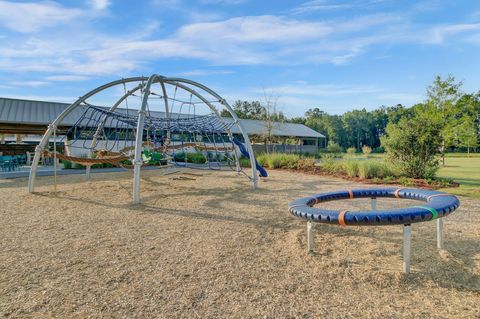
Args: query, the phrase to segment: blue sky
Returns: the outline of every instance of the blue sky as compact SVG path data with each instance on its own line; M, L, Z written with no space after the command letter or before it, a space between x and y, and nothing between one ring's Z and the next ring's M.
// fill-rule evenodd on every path
M464 91L480 90L480 1L466 1L323 0L303 1L215 0L158 0L136 1L104 0L66 0L62 1L0 1L0 96L71 102L77 97L105 82L123 77L156 73L193 79L209 86L232 103L235 99L262 100L265 94L278 96L278 107L289 116L302 115L308 108L315 107L337 114L356 108L372 109L382 105L404 104L409 106L425 99L425 89L437 74L445 76L449 73L464 81Z

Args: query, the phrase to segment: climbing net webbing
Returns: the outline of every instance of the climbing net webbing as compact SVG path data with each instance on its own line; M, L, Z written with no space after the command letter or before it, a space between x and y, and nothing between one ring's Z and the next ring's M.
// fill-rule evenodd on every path
M234 123L224 121L215 114L201 115L195 115L195 107L189 106L189 111L194 113L184 113L170 114L169 118L154 116L148 111L145 116L144 127L143 158L145 162L156 162L151 158L155 158L159 162L169 162L181 166L202 169L221 169L227 167L236 170L236 150L229 132ZM77 148L89 151L92 155L88 157L76 157L69 154L55 154L59 159L86 165L105 163L128 165L132 160L135 147L135 138L138 120L138 113L121 110L112 111L102 107L84 103L81 116L76 121L59 140L69 149ZM52 152L45 150L44 156L53 156Z

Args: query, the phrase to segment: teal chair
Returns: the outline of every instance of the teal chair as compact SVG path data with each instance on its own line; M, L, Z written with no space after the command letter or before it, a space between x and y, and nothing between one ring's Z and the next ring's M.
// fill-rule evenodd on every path
M14 171L19 168L19 164L15 157L13 156L7 156L5 155L1 157L0 163L3 172L8 171Z

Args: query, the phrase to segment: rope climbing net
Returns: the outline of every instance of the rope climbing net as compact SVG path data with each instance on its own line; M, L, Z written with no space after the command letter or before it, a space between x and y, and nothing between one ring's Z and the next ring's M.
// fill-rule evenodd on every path
M180 117L168 118L155 116L153 112L149 112L149 116L145 117L142 148L142 159L145 165L151 165L166 166L166 163L200 169L221 169L225 167L236 170L237 153L229 132L234 123L224 121L216 115L203 115L191 116L185 113ZM45 150L43 154L50 157L55 156L61 160L72 162L87 166L106 163L129 168L133 165L135 145L135 134L138 121L138 113L126 112L118 110L113 111L106 108L85 103L81 107L82 113L76 122L56 141L66 146L66 154ZM67 155L70 153L86 155L88 151L88 156L79 156Z
M29 183L29 191L33 192L39 157L46 156L68 162L78 163L86 167L88 178L92 166L99 164L108 164L134 169L133 202L139 202L140 168L147 165L154 165L160 167L179 166L200 169L220 170L225 169L241 172L250 179L255 187L257 182L257 165L249 139L235 113L228 103L216 93L204 85L190 80L178 78L170 78L154 74L149 77L135 77L114 81L101 86L89 92L65 109L50 125L38 146L31 169ZM242 155L250 160L251 174L244 172L239 160ZM118 97L111 103L98 103L113 95ZM221 112L230 118L220 117ZM63 144L63 150L56 145ZM262 177L267 174L261 170Z

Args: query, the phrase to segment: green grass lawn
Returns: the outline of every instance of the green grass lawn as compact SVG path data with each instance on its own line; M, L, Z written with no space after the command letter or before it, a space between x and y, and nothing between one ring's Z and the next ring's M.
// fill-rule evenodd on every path
M480 157L451 157L447 156L445 162L445 167L441 167L437 175L440 177L450 178L461 184L459 188L451 188L441 189L444 191L456 194L480 198Z

